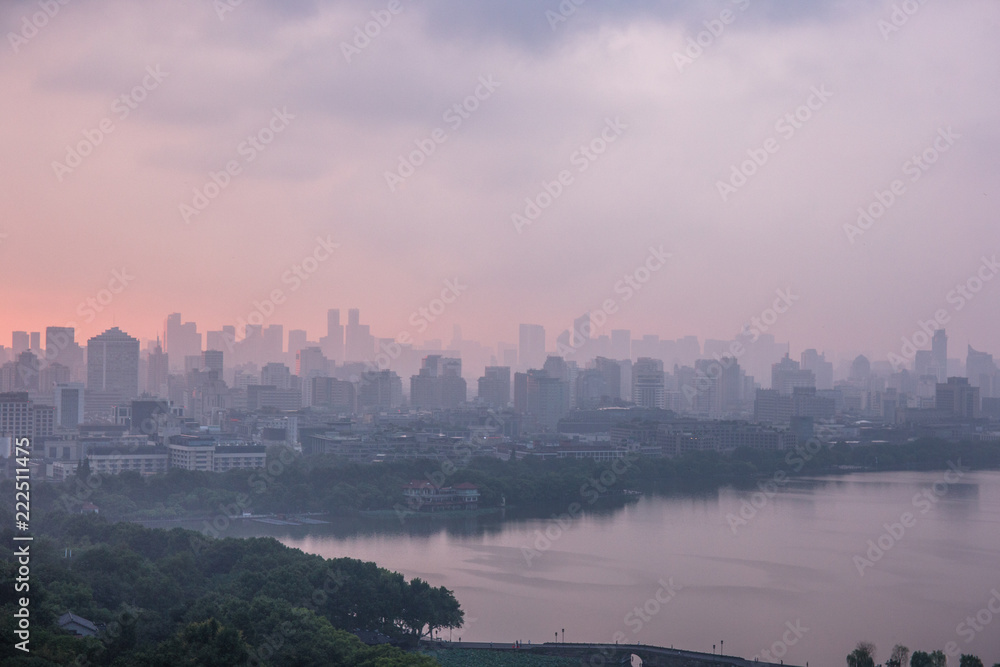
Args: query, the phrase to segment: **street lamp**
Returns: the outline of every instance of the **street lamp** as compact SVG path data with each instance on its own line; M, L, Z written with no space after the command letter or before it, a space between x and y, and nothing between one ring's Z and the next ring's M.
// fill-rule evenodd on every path
M565 643L565 630L563 627L562 632L562 639L563 639L562 643Z
M721 656L724 652L724 640L720 640L720 654Z

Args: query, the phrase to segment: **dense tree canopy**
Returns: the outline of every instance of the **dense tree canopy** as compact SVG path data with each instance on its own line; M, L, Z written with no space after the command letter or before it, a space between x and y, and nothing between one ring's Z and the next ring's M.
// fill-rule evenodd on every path
M327 559L286 547L271 538L206 540L192 531L151 529L128 523L112 524L94 515L50 514L32 545L31 611L32 627L30 656L14 649L8 641L0 649L0 662L6 665L100 664L113 665L287 665L433 665L435 661L388 646L369 648L351 632L358 630L380 632L400 643L411 643L435 628L461 626L464 614L451 592L362 561L347 558ZM0 586L1 632L13 637L15 602L13 590L16 562L8 547L0 547ZM68 610L102 627L98 638L79 638L58 629L57 618ZM13 544L8 530L3 536L3 545Z

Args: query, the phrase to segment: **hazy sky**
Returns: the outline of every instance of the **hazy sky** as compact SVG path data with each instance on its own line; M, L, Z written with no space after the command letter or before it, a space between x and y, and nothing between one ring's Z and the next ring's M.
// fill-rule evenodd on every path
M283 299L268 320L323 336L327 307L358 307L375 334L449 339L456 321L467 338L515 341L517 322L544 323L552 337L582 313L614 305L604 329L728 339L772 305L780 288L798 297L769 329L794 349L864 350L881 360L942 309L955 357L967 342L999 354L1000 279L985 282L971 300L948 293L979 273L993 277L981 258L1000 254L997 207L1000 145L1000 5L995 1L912 2L893 18L892 2L562 2L392 2L268 2L264 0L193 0L165 3L49 1L49 17L37 1L0 4L4 43L0 49L2 175L0 242L0 343L9 344L9 331L75 323L81 340L115 324L144 339L160 332L165 315L178 310L203 331L244 319L276 289ZM464 290L423 333L409 319L456 278ZM651 260L650 248L671 255L631 297L623 279ZM877 190L888 206L884 216L852 231L860 207L878 206ZM547 205L528 225L511 219L526 212L528 198ZM731 171L756 155L744 184ZM934 164L906 162L925 151Z

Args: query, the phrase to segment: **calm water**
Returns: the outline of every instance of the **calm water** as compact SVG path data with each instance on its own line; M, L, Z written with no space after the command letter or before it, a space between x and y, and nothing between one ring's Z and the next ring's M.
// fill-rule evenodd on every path
M544 642L565 630L566 641L611 641L618 631L630 641L706 651L724 640L726 653L749 658L768 648L787 663L838 667L859 639L876 642L879 660L884 660L895 642L930 652L953 642L964 652L979 654L987 666L1000 661L1000 614L987 611L995 589L1000 592L1000 472L979 472L945 480L944 473L871 473L794 481L770 497L726 490L703 497L644 498L626 507L571 519L559 528L552 519L483 518L452 521L348 522L306 527L279 527L246 521L228 531L232 535L272 535L287 545L326 557L357 557L454 590L466 613L466 627L454 633L454 640ZM859 560L879 538L889 549L869 566ZM763 506L743 524L733 525L733 518L752 501ZM546 530L556 538L548 545L538 537ZM901 524L893 528L899 539L887 534L883 524ZM979 613L975 626L963 622ZM1000 611L1000 593L991 604Z

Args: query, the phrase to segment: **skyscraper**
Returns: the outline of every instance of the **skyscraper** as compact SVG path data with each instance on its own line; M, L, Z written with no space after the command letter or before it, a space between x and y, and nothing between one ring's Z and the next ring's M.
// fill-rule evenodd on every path
M281 359L284 352L284 337L283 326L279 324L272 324L263 329L262 335L261 356L261 361L263 362Z
M982 397L993 397L996 393L995 388L997 372L996 365L991 354L977 351L969 345L967 350L966 373L970 385L980 388Z
M944 329L939 329L934 332L932 340L932 355L933 365L936 372L938 382L942 383L946 382L947 376L947 336Z
M812 371L800 368L800 364L791 359L786 355L783 359L772 365L771 378L771 389L777 390L783 395L792 395L795 387L816 387L816 378Z
M308 336L305 330L294 329L288 332L288 357L293 360L295 359L299 351L308 346Z
M167 316L164 323L163 350L168 353L171 364L171 370L178 371L183 370L185 357L192 356L200 357L202 350L202 335L198 333L196 323L192 322L181 323L181 313L174 313Z
M320 339L320 345L325 356L335 362L343 363L345 359L344 354L344 328L340 323L340 313L339 309L329 309L327 315L327 335Z
M348 323L346 328L345 345L345 361L368 361L374 354L374 340L370 333L369 325L360 325L359 309L349 309L348 314Z
M662 360L645 357L641 357L636 360L632 370L632 400L637 406L647 408L665 408L665 378Z
M29 350L30 346L30 341L28 333L23 331L14 331L12 334L12 346L13 354L15 357L21 353Z
M84 421L84 385L79 383L58 383L54 389L54 395L56 412L55 417L56 426L63 428L74 428Z
M800 358L801 368L813 372L815 379L816 388L819 390L829 390L833 388L833 364L825 359L825 355L817 352L815 349L808 349L803 351Z
M487 366L484 372L484 376L478 379L478 398L486 405L495 408L505 408L510 403L511 395L511 368L504 366Z
M130 399L138 396L139 341L116 327L112 327L103 333L90 339L87 348L87 390L114 393L123 399Z
M169 363L168 355L163 351L158 337L155 345L150 352L148 357L146 391L150 394L156 396L166 397L168 393Z
M541 325L529 324L519 324L519 364L523 369L540 368L544 362L546 357L545 342L545 329Z
M202 353L201 370L206 371L214 371L218 373L217 378L220 379L223 377L224 362L224 353L220 350L206 350Z

